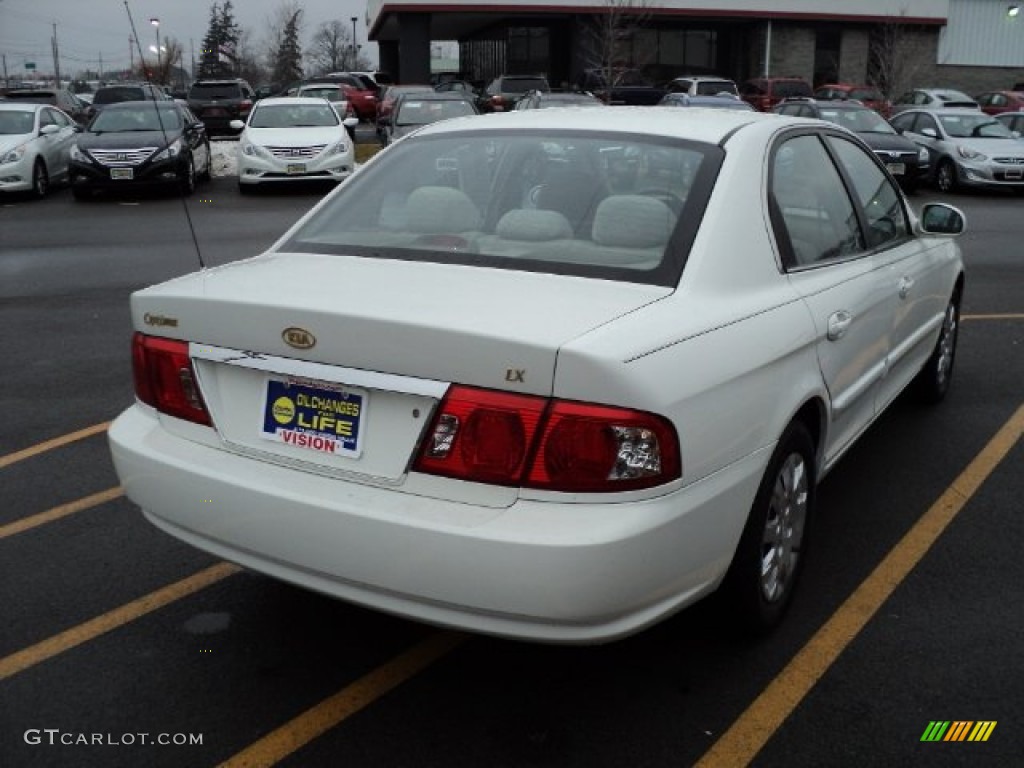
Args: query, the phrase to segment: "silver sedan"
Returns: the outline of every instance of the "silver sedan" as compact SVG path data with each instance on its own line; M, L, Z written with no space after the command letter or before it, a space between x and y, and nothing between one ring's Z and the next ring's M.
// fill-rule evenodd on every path
M892 118L891 123L895 129L931 153L932 180L941 192L950 192L961 186L1024 190L1024 146L1003 123L990 116L975 110L950 108L933 110L907 110Z
M29 192L36 197L45 197L52 183L67 180L69 154L78 130L75 121L61 110L48 105L18 102L0 103L0 192Z

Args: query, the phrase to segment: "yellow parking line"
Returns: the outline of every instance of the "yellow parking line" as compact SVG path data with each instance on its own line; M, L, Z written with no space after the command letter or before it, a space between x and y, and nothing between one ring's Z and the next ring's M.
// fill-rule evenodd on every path
M465 641L465 636L452 632L436 632L413 647L268 734L242 751L220 764L219 768L253 768L257 766L271 766L296 751L352 715L360 711L456 648Z
M0 540L38 526L99 505L123 496L123 489L118 486L106 490L19 520L0 527Z
M150 593L122 606L15 653L0 659L0 682L39 663L130 622L156 610L214 584L240 571L240 567L229 563L219 563L184 579Z
M1024 313L1004 313L1002 314L969 314L961 316L961 320L1020 320L1024 319Z
M1024 405L1022 405L956 479L865 580L700 760L695 768L748 765L790 714L926 553L1024 433Z
M68 444L91 436L104 431L109 427L111 422L104 422L38 444L14 453L0 456L0 469L20 461Z

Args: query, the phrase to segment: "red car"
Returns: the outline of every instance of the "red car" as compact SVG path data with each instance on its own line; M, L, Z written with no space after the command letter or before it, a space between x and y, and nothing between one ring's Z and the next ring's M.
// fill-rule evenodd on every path
M990 115L995 115L1007 112L1013 112L1024 110L1024 91L990 91L979 94L974 97L982 111Z
M798 77L763 77L749 80L743 83L739 90L741 98L760 111L770 111L782 100L788 98L807 98L812 96L812 89L808 82Z
M888 118L891 112L891 103L878 88L872 86L843 84L825 84L817 88L814 92L814 99L827 101L840 100L855 100L879 113L884 117Z

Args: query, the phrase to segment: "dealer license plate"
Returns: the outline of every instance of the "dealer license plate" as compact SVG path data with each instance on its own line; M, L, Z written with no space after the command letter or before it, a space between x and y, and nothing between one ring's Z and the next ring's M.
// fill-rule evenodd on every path
M287 174L302 174L306 173L306 165L303 163L289 163L287 166Z
M133 168L127 167L129 168L110 168L110 176L112 180L128 180L133 179Z
M358 459L362 452L362 426L365 420L368 395L366 391L326 382L298 379L270 379L267 383L262 419L261 438L320 453Z
M890 173L895 176L901 176L906 173L906 169L905 164L901 163L890 163L885 165Z
M227 111L222 108L209 108L204 111L204 115L208 117L227 117Z

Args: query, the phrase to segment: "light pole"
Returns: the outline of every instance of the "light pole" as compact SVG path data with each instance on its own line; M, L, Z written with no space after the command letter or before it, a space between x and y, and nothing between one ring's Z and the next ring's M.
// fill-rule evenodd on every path
M357 59L356 30L357 16L351 17L352 27L352 69L354 69L358 66Z
M156 35L156 48L155 52L157 58L156 73L159 78L159 74L161 66L161 59L160 52L161 48L160 41L160 35L159 31L160 19L153 17L155 18L150 18L150 24L154 26Z

